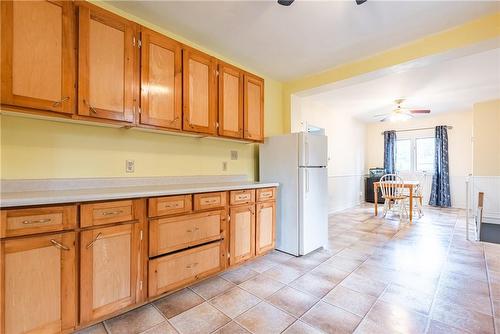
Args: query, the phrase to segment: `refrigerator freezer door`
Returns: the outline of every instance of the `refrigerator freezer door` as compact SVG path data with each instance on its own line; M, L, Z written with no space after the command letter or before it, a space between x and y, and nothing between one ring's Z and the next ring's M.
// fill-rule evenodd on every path
M328 155L327 144L327 136L314 134L310 133L300 133L299 138L299 166L307 167L308 166L316 167L321 166L327 166Z
M327 168L299 168L299 251L300 255L304 255L318 248L328 246L328 200L327 177Z

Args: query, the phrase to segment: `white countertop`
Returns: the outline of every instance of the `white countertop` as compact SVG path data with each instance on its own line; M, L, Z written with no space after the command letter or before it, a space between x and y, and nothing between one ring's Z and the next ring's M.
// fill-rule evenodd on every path
M184 184L180 183L166 184L151 184L127 186L128 185L113 187L99 187L87 188L87 187L67 189L39 189L30 190L24 186L18 187L23 191L6 191L2 190L0 194L0 207L4 208L9 207L37 205L71 203L92 201L149 197L220 191L257 188L272 187L279 186L279 183L263 183L247 181L235 181L231 180L227 182L219 177L215 182L207 182L199 183L190 181ZM10 190L17 188L10 183L7 188ZM207 177L199 177L205 181L212 181ZM38 180L32 183L42 182Z

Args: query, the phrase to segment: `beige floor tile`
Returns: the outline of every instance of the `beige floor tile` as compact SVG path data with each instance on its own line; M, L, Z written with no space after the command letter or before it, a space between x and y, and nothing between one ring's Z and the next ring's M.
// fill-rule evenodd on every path
M299 320L298 320L294 323L283 332L283 334L322 334L322 332L318 330Z
M218 309L231 318L234 318L238 316L261 301L259 298L242 289L238 287L236 287L210 300L209 303Z
M363 260L352 259L339 256L335 256L333 257L324 263L348 272L351 272L361 265L363 262Z
M494 333L493 322L493 317L486 315L482 313L467 309L459 305L446 303L437 299L434 303L432 315L431 314L432 319L457 328L467 330L474 333L481 334L483 333L488 334Z
M163 322L165 319L159 311L151 305L147 305L109 320L105 321L107 327L111 334L135 334L140 333Z
M246 329L255 334L269 334L280 333L295 321L295 318L273 306L265 302L261 302L261 303L238 317L236 321Z
M396 334L397 332L392 329L388 328L382 326L382 324L374 322L366 318L364 318L354 331L355 334L392 334L392 333Z
M345 269L340 269L334 266L328 265L327 263L323 263L311 271L310 270L310 274L329 281L335 284L338 284L350 274L349 272L344 270Z
M245 267L253 270L259 273L262 273L279 264L275 262L267 260L263 258L257 258L257 259L249 261L245 266Z
M229 270L222 274L221 277L235 284L239 284L258 275L259 273L253 270L246 267L240 267L235 269Z
M452 304L456 304L469 309L489 315L493 315L493 313L491 305L491 301L489 295L480 294L476 293L471 293L467 287L464 287L460 289L456 288L452 288L441 286L438 291L436 298L443 302Z
M366 316L366 318L375 323L382 328L387 328L389 332L406 333L424 333L428 320L426 316L409 310L400 306L386 303L378 300L373 306Z
M495 318L495 326L496 334L500 334L500 318Z
M352 333L360 322L362 318L335 306L322 302L320 302L302 316L301 320L312 326L326 333Z
M158 300L153 303L167 318L170 318L204 302L204 299L192 291L188 289L183 289L168 296L164 298Z
M309 273L302 276L296 280L291 283L290 282L290 286L301 291L308 293L319 298L321 298L334 288L336 284L322 277L319 277L310 273Z
M170 319L171 324L182 334L203 334L210 333L230 322L231 319L206 302L201 304Z
M84 329L83 329L79 331L75 332L75 334L107 334L107 332L103 324L101 323L100 323Z
M300 270L286 265L278 265L264 272L263 274L276 280L282 283L287 284L298 278L306 272L304 270Z
M272 295L267 298L267 301L277 307L287 312L296 317L300 317L302 315L314 305L318 300L318 298L313 296L290 287L286 286Z
M361 317L364 317L376 300L376 297L365 294L360 293L341 286L337 286L329 293L323 298L324 301L335 306L342 308Z
M245 290L261 298L265 298L269 296L280 289L285 285L262 274L252 279L238 285Z
M382 282L378 281L353 273L341 282L340 285L348 288L355 291L377 297L382 294L382 292L387 288L387 283Z
M233 321L222 327L213 333L214 334L250 334L250 332L249 332L238 324Z
M418 312L427 315L429 314L433 299L433 295L427 295L419 291L411 290L406 287L403 287L396 284L391 284L382 295L379 299L383 301L390 304L398 305L412 311Z
M164 321L164 322L152 328L147 330L140 334L178 334L178 333L174 328L168 321Z
M493 300L494 316L494 317L499 318L500 318L500 300Z
M277 250L274 250L265 255L265 259L273 262L280 263L284 263L293 258L293 255L288 254Z
M427 334L466 334L471 333L462 329L457 329L448 325L442 323L438 321L432 320L431 320Z
M219 277L214 277L206 280L195 285L189 288L202 297L208 300L236 286L235 284L224 279Z

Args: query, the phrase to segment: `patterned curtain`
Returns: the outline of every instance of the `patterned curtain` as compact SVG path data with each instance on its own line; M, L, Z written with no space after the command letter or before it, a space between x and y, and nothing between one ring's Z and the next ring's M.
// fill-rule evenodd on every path
M395 158L396 136L396 132L392 130L390 131L384 131L384 165L385 173L390 174L395 173Z
M436 126L435 133L435 154L434 173L432 181L432 189L429 204L433 206L444 207L451 207L450 187L449 178L449 169L448 146L447 126Z

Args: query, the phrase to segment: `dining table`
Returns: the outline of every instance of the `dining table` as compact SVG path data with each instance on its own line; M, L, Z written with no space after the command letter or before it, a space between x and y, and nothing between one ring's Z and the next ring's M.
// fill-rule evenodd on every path
M413 209L414 193L414 189L419 185L419 181L410 180L408 181L404 181L403 183L403 187L407 189L408 189L409 195L409 220L410 224L412 224L413 216ZM374 190L374 213L376 217L378 214L378 189L380 186L380 182L376 181L373 188ZM393 184L395 186L401 186L401 183L392 182L388 182L389 184ZM422 198L421 196L417 198L419 199L421 206L422 204Z

